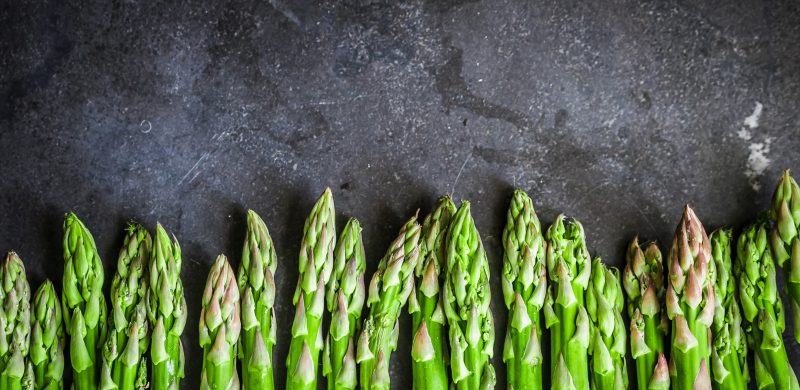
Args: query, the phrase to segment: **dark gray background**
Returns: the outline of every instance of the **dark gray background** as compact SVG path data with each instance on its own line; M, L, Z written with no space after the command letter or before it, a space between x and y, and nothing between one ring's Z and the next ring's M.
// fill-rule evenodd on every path
M398 228L419 207L424 213L442 193L470 201L492 264L497 338L495 360L500 388L506 379L499 357L507 318L500 294L500 235L513 186L528 190L546 224L562 211L583 221L591 251L620 266L626 243L635 233L668 244L684 203L691 203L709 229L721 226L741 227L765 208L782 169L799 168L800 20L797 1L606 1L368 1L340 3L303 1L201 2L179 6L162 1L4 2L0 4L0 170L2 177L0 248L17 250L25 261L34 289L46 276L59 282L63 266L60 251L62 215L73 209L93 231L110 281L125 222L133 218L152 227L158 220L178 236L184 250L183 279L191 313L184 339L189 363L184 388L198 388L201 364L196 327L202 286L214 256L224 251L238 267L246 208L257 209L269 226L279 254L277 309L280 327L275 357L277 382L282 385L292 314L291 295L297 276L296 261L304 218L324 186L333 188L340 227L350 215L362 220L370 274ZM392 365L394 388L410 388L409 330L407 320ZM744 124L759 102L764 106L756 127ZM787 330L787 343L796 362L800 355Z

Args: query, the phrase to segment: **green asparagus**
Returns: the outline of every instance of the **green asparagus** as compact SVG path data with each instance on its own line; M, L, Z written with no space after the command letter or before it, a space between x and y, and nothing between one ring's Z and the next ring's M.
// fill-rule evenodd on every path
M586 307L591 325L591 339L589 351L591 358L591 388L598 390L617 390L627 389L628 383L628 378L625 354L627 348L625 326L621 314L624 304L624 299L618 270L614 268L608 268L601 262L600 258L595 258L592 265L592 272L586 296Z
M580 390L589 390L588 352L590 335L590 325L584 298L591 274L591 261L585 242L584 230L579 221L559 215L546 232L546 262L550 283L543 310L546 326L550 331L550 347L552 367L551 377L553 382L552 388L572 388Z
M763 219L744 229L738 240L736 261L734 265L734 274L739 283L739 295L744 321L744 330L749 348L754 351L755 362L754 367L755 378L759 389L800 389L797 378L788 359L782 336L785 326L783 305L777 291L776 272L768 242L769 222Z
M63 278L62 301L64 318L70 340L69 350L73 371L73 386L74 390L94 389L98 387L97 375L100 364L99 360L106 329L106 303L102 290L104 278L103 265L96 248L92 235L74 213L68 213L64 220L63 254L65 265Z
M774 223L770 238L771 246L775 259L780 267L784 269L785 285L790 304L796 342L800 343L800 188L797 183L790 175L789 171L785 170L772 199L771 216Z
M237 350L241 328L240 315L239 288L236 281L235 273L224 255L219 255L211 268L202 297L199 330L199 342L203 350L203 366L201 374L201 390L218 390L239 389L239 381L236 364Z
M547 293L547 280L544 242L540 222L536 214L530 197L521 189L517 189L514 193L507 214L506 225L503 231L504 257L502 280L503 293L506 306L509 310L509 322L504 344L503 359L507 365L508 388L518 390L537 390L543 388L542 379L543 358L542 354L540 313Z
M336 240L334 203L330 189L326 189L314 206L305 223L299 259L299 277L293 300L296 310L291 332L292 336L287 362L288 373L287 390L311 389L316 389L318 357L319 351L323 348L322 325L325 296L325 288L333 268L333 254Z
M274 276L277 266L277 254L268 230L264 222L253 210L247 212L247 230L238 277L241 300L241 321L243 329L240 339L239 352L242 369L242 384L244 389L259 389L270 390L274 389L273 367L273 347L276 343L276 321L274 304L276 289Z
M0 313L0 329L2 333L0 339L0 389L22 389L22 383L26 368L26 360L28 356L31 327L30 288L27 279L24 265L16 253L10 251L2 265L1 275L0 302L2 306Z
M181 338L187 319L187 308L180 276L182 260L180 247L175 237L171 240L164 228L158 223L152 249L149 266L149 281L145 298L148 319L152 330L150 347L151 372L150 387L155 390L177 390L180 386L180 381L184 376L184 351Z
M398 236L392 243L385 256L381 259L368 287L367 305L370 311L364 322L357 346L356 359L359 366L360 388L364 390L386 390L390 389L389 364L391 354L397 347L399 332L399 316L401 310L405 305L414 286L413 273L419 257L419 243L421 228L415 215L406 223Z
M355 340L357 328L360 327L360 318L366 294L364 275L366 264L360 224L356 219L350 219L345 226L337 243L334 253L334 264L332 277L327 286L326 302L327 308L331 315L330 331L326 338L323 355L323 373L327 379L327 386L329 390L340 389L354 390L357 385L357 378L355 352Z
M709 239L701 223L692 209L687 205L684 210L681 221L677 228L669 253L669 281L666 292L666 312L671 321L671 365L672 387L677 390L706 389L712 387L709 373L710 343L710 329L712 325L715 309L714 276Z
M37 290L34 296L32 311L32 326L30 338L29 360L34 376L33 388L37 390L59 390L63 387L64 357L64 334L61 307L54 287L50 280L46 280Z
M622 283L628 296L628 313L630 317L630 350L636 365L636 378L639 389L668 389L670 381L665 355L665 339L669 325L663 308L664 288L664 277L661 253L656 243L645 244L644 252L639 245L638 237L634 237L629 246L626 257L627 263L623 272Z
M20 389L27 390L31 390L35 389L35 375L32 363L28 359L24 363L24 373L20 382Z
M746 389L749 379L746 361L747 348L742 328L742 320L736 290L736 285L732 273L732 260L731 256L732 230L715 230L710 236L711 253L715 266L716 275L714 288L716 305L713 323L713 347L711 353L711 373L715 388L723 390L730 389Z
M412 344L412 365L413 387L417 390L448 390L448 378L445 363L446 338L445 331L446 321L440 292L441 278L444 268L447 231L451 218L456 211L456 207L449 196L444 196L438 200L432 212L427 216L422 224L419 259L415 271L415 287L409 298L409 310L412 315L412 326L414 333Z
M490 274L488 261L477 229L470 213L470 203L464 200L452 219L447 236L446 267L443 294L443 301L449 327L449 338L451 354L451 373L456 389L492 389L496 381L494 369L489 360L493 356L494 333L493 319L490 310L491 293L489 283Z
M123 390L144 389L147 384L147 368L144 356L149 344L149 326L147 318L144 298L147 288L146 271L152 244L150 235L143 226L131 223L128 227L118 259L116 272L112 281L110 293L112 310L108 320L108 333L104 346L100 382L100 388L104 390L118 389Z

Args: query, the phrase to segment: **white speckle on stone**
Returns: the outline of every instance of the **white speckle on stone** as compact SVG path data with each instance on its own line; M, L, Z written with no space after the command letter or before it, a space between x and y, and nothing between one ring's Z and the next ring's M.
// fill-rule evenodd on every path
M758 127L760 118L763 110L763 106L760 102L756 102L754 110L752 114L744 119L744 125L750 129L754 129Z
M737 133L738 137L743 140L748 141L752 138L752 133L748 130L745 128L741 128Z
M749 180L752 188L756 191L760 190L761 186L758 179L768 167L771 161L767 156L769 152L771 139L766 137L765 142L754 142L749 145L749 154L747 162L747 169L745 173Z
M756 102L755 108L751 115L745 118L743 122L744 126L737 131L737 136L744 141L748 141L749 154L747 159L746 168L744 173L754 191L758 191L762 188L759 179L768 167L771 161L767 156L770 150L771 137L764 137L763 142L756 142L753 140L754 134L750 131L759 127L759 123L763 110L763 106L760 102Z

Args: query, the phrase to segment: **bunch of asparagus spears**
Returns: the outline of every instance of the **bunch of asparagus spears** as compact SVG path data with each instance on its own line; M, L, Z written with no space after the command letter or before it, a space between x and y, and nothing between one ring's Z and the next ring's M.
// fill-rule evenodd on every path
M508 318L502 350L508 389L542 389L548 376L553 389L625 389L630 384L626 356L633 357L632 382L640 389L744 389L750 382L749 359L758 389L800 389L784 344L785 314L776 279L776 264L783 269L796 338L800 343L800 187L785 171L768 210L735 239L732 230L720 229L709 235L692 209L687 205L665 258L656 243L632 238L622 272L590 256L581 222L561 215L545 231L535 211L532 199L521 189L513 193L502 233L503 259L500 280ZM329 188L319 197L304 225L293 304L295 308L288 358L286 389L317 389L321 371L328 389L391 389L391 358L402 331L410 335L413 389L492 389L496 384L493 356L495 332L491 310L490 265L467 201L457 207L450 197L441 197L421 223L415 214L402 227L367 284L364 276L367 265L360 222L351 218L337 236L333 197ZM103 265L91 233L74 213L64 217L64 274L60 301L54 284L47 280L31 295L23 261L11 251L0 266L0 389L62 389L67 362L72 369L72 389L178 389L186 373L182 335L189 314L181 280L181 248L159 223L152 238L147 229L133 222L126 228L106 306ZM278 325L275 304L278 257L265 222L253 211L247 211L247 230L237 273L223 254L212 265L201 300L198 341L202 349L201 389L275 389L273 351ZM401 315L407 306L412 328L401 329Z

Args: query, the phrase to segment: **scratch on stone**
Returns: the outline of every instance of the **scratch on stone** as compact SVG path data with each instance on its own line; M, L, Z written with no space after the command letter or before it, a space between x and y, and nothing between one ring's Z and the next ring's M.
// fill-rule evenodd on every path
M583 201L584 200L595 191L611 183L611 181L609 180L605 180L590 189L585 192L578 200L574 202L570 205L569 209L573 209L575 206L580 205Z
M276 0L270 0L269 2L273 7L284 15L288 19L294 24L301 28L303 28L302 24L300 20L294 12L286 5L282 1Z
M453 184L452 185L450 191L451 197L455 197L454 191L462 173L472 156L472 149L470 149L470 151L467 155L461 167L458 172Z
M192 183L200 174L203 171L197 170L194 175L193 175L191 179L189 179L188 183Z
M195 172L203 161L209 157L210 153L207 152L202 155L201 156L196 162L186 173L179 181L177 184L180 185L191 175ZM200 172L199 170L198 172L194 174L189 182L193 181L197 176Z
M636 202L622 192L622 195L626 202L634 207L644 219L647 224L650 228L653 235L657 235L657 231L654 225L652 224L648 215L644 213L644 212L637 202Z

